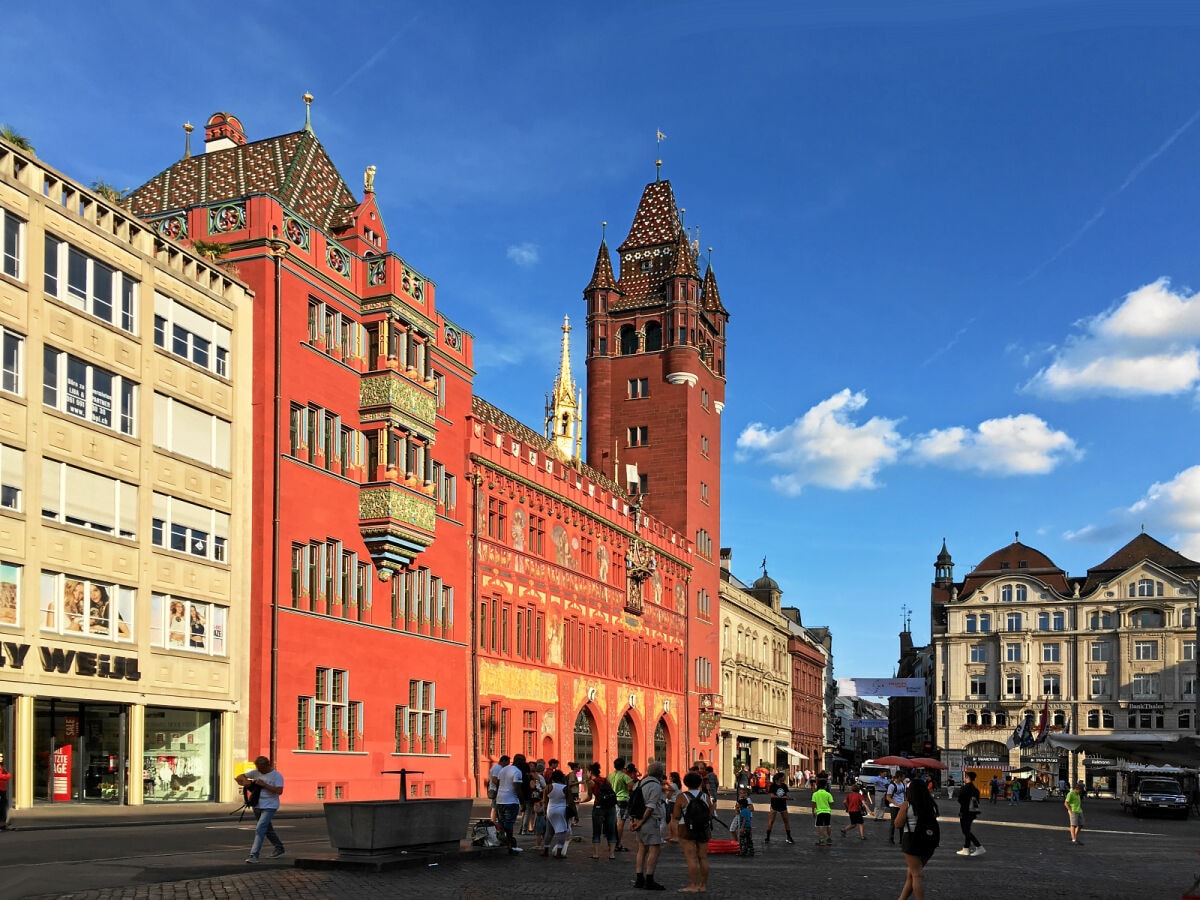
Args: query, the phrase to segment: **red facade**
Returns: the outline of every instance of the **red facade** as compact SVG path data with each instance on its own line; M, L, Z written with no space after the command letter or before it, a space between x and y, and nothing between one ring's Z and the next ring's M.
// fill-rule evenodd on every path
M357 203L310 130L266 140L239 144L181 160L134 193L133 208L168 237L226 244L225 258L255 292L254 433L234 437L254 442L253 605L247 678L248 754L274 756L296 802L395 796L400 779L385 770L421 770L408 779L411 796L469 794L466 643L470 622L460 611L471 587L464 535L470 507L459 500L465 457L451 434L466 421L471 401L471 339L436 311L434 286L390 250L373 192Z
M310 129L249 143L236 117L217 115L203 156L185 156L132 194L133 209L169 238L214 245L255 293L254 433L234 436L254 443L253 610L247 673L248 754L274 756L296 801L393 797L405 767L411 796L458 796L481 792L488 766L503 752L610 765L614 757L663 758L672 769L714 754L721 704L718 681L720 413L724 397L724 311L711 270L701 279L667 182L648 185L622 253L622 279L613 279L606 247L588 291L588 467L472 393L472 339L436 309L434 286L390 248L368 169L363 200L354 197ZM648 477L629 492L627 464Z

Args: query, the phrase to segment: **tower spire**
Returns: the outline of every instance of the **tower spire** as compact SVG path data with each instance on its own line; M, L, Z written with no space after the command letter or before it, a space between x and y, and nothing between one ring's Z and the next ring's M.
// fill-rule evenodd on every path
M582 431L582 405L579 391L571 374L569 336L571 329L568 316L564 316L560 366L551 394L547 398L545 428L545 437L554 443L563 458L571 460L580 458Z

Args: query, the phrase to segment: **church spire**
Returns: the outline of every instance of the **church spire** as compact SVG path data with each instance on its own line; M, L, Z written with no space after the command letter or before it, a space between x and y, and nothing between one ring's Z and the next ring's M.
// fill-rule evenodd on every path
M569 317L564 316L560 368L551 394L547 396L545 427L545 437L554 443L563 458L571 460L580 458L582 431L582 406L579 391L571 374L570 358ZM607 250L602 246L603 255L607 261ZM611 279L611 266L608 273Z

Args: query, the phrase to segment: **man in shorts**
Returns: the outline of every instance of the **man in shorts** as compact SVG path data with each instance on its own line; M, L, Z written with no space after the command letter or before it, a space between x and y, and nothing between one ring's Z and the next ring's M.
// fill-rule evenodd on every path
M828 782L824 779L818 779L817 789L812 796L813 813L817 832L817 846L832 846L832 813L833 797L827 788Z
M613 770L606 778L616 795L616 851L628 851L622 843L625 829L629 820L629 814L628 810L632 780L625 771L626 763L624 757L617 757L614 761Z
M1081 780L1076 782L1075 788L1067 793L1063 806L1069 811L1069 831L1072 844L1083 844L1078 838L1083 826L1082 796L1085 791L1085 783Z
M664 840L664 821L667 814L663 800L662 781L665 775L664 763L652 761L648 764L646 776L638 783L646 805L642 818L630 822L630 829L637 835L638 845L635 862L635 887L650 890L665 890L664 886L654 880L654 873Z

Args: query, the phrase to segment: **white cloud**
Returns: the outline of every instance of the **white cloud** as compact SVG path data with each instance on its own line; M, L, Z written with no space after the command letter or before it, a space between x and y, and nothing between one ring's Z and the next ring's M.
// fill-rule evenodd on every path
M1126 396L1176 394L1200 387L1200 295L1172 292L1168 279L1162 278L1131 293L1110 310L1081 322L1082 334L1073 335L1055 352L1055 358L1026 384L1025 388L1040 394L1065 399L1085 395L1111 395Z
M507 249L506 254L509 260L519 266L526 267L532 267L540 261L540 251L538 245L532 242L525 242L520 244L510 245Z
M1078 459L1083 455L1074 442L1065 432L1053 430L1039 417L1028 414L985 420L974 430L958 427L935 429L912 439L912 452L915 460L965 470L975 470L985 474L1008 475L1043 474L1050 472L1062 462Z
M874 417L860 424L853 418L867 403L866 394L845 389L814 406L791 424L778 429L759 423L749 424L737 438L738 460L758 459L784 471L771 479L774 487L787 495L799 495L807 485L843 490L879 487L878 475L884 467L902 463L921 463L1002 476L1044 474L1083 455L1072 438L1064 432L1054 430L1039 417L1027 414L988 420L973 428L954 426L908 437L897 429L900 419Z
M772 479L774 486L785 494L798 495L805 486L812 485L840 489L878 487L875 477L881 468L895 462L907 443L896 430L897 420L875 417L862 424L853 423L850 415L865 407L867 395L845 389L808 410L804 415L782 429L770 428L760 423L751 423L736 440L740 458L759 456L786 471Z
M1158 528L1172 530L1170 538L1160 538L1190 558L1200 560L1200 464L1183 470L1168 482L1152 484L1144 496L1129 508L1129 514L1145 523L1151 533Z

